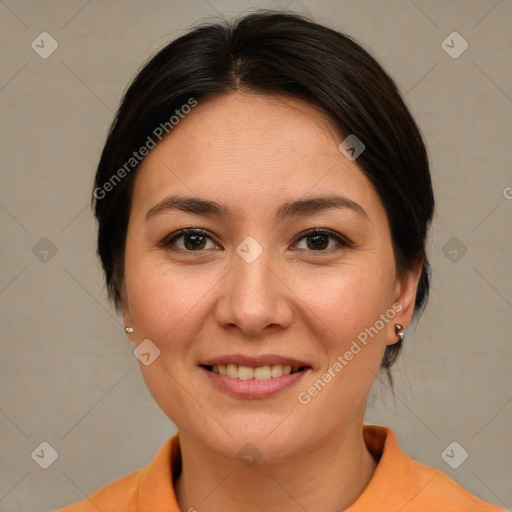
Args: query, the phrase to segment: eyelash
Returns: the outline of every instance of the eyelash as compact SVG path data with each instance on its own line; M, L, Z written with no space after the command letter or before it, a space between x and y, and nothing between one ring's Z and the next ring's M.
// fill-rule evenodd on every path
M313 228L300 234L292 244L295 245L302 240L313 236L322 235L329 237L337 241L340 247L336 248L315 250L305 250L306 252L323 253L329 253L345 247L353 247L354 244L337 233L328 229L322 228ZM215 242L207 231L199 228L186 228L166 237L159 245L170 250L176 250L189 253L198 252L205 252L201 249L197 250L177 249L172 247L175 241L187 235L197 235L207 237L216 245L220 245Z

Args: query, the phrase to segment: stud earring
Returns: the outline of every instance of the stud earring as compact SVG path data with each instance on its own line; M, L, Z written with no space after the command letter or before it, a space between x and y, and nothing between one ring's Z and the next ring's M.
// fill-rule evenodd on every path
M399 338L400 343L401 342L404 340L404 331L405 327L403 325L399 324L395 324L395 332Z
M131 327L125 327L125 332L129 334L133 333L134 331L135 330Z

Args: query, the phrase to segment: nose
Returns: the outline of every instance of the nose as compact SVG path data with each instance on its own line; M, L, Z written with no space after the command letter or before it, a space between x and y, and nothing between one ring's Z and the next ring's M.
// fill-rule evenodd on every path
M222 290L216 306L215 312L217 323L224 328L238 329L248 336L256 336L266 334L272 330L290 327L293 317L292 292L287 286L278 265L270 259L268 251L264 251L256 260L249 263L237 255L234 256L234 266L223 282Z

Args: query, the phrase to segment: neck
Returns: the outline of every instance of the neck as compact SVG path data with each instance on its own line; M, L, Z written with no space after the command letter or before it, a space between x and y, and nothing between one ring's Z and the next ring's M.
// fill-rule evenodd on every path
M368 451L363 438L361 420L331 435L316 446L278 463L245 467L238 459L234 460L222 457L180 432L183 471L175 483L176 497L181 510L207 512L220 510L227 512L244 510L275 512L288 511L321 510L325 512L338 512L347 508L354 503L368 485L376 468L376 462Z

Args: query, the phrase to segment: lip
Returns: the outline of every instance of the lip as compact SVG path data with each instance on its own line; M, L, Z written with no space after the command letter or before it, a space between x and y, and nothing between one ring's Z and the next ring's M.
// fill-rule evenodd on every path
M268 354L256 356L249 356L242 354L232 354L215 357L207 360L199 364L206 366L212 366L222 364L226 365L231 364L248 366L252 368L269 365L277 365L297 367L312 367L308 363L289 357L272 354Z
M264 380L253 379L245 380L230 377L214 373L203 366L199 366L200 371L206 376L214 387L234 397L249 399L261 399L273 396L297 384L301 381L305 374L309 373L312 367L308 367L301 371ZM273 363L277 365L282 363Z
M312 369L311 365L303 361L293 358L276 354L263 354L256 356L251 356L239 354L229 354L213 357L199 364L199 368L214 387L232 396L249 399L265 398L274 396L296 384ZM204 366L214 366L220 364L224 365L231 364L248 366L253 368L270 365L278 365L296 367L303 367L301 371L264 380L254 379L244 380L230 377L214 373Z

